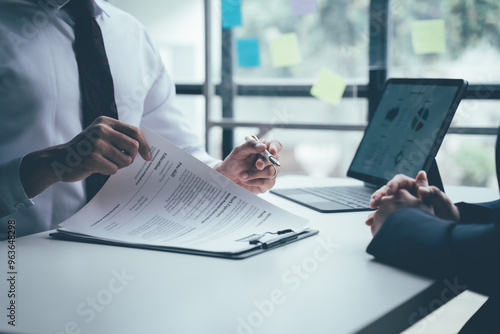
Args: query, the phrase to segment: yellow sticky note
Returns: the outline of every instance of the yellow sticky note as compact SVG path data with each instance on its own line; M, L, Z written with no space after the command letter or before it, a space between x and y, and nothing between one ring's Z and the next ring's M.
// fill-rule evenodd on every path
M437 54L446 52L445 33L445 22L441 19L436 19L434 20L426 20L414 21L411 28L412 34L412 41L414 52L417 54Z
M316 82L312 87L310 92L312 96L329 103L333 105L338 105L342 97L346 87L346 83L342 77L327 69L322 68Z
M294 33L287 33L289 34L284 34L272 40L270 46L272 61L274 67L283 67L290 66L298 64L302 62L302 58L299 46L297 35Z

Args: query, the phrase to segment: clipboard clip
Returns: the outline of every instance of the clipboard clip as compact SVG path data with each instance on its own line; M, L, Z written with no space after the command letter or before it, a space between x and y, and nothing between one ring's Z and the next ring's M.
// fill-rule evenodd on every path
M261 244L261 246L265 249L271 248L275 246L283 244L295 239L297 239L298 235L291 229L285 229L287 230L283 230L275 232L266 232L258 237L248 241L250 245L256 245ZM281 238L280 239L269 242L262 242L260 239L269 234L272 235L280 235L287 234L290 233L294 233L294 234L287 237Z

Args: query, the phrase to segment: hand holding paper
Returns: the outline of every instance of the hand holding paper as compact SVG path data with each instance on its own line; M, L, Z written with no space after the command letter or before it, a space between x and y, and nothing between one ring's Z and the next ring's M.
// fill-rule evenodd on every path
M73 182L82 180L94 173L109 175L115 174L119 169L129 166L139 153L144 160L151 160L150 150L141 132L137 128L112 118L102 116L98 118L83 131L69 142L31 153L23 158L20 168L20 175L24 189L29 198L33 198L50 186L58 182Z

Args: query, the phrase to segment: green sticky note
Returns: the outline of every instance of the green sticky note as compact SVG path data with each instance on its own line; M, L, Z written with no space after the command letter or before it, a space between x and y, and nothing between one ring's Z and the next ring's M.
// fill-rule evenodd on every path
M412 41L414 52L417 54L437 54L446 52L445 33L445 23L443 19L436 19L434 20L426 20L414 21L411 28L412 34Z
M346 83L342 77L327 69L322 68L316 82L312 87L310 92L312 96L331 104L336 106L340 103L346 87Z
M272 40L270 46L272 61L274 67L285 67L294 65L298 64L302 62L302 58L299 46L297 35L294 33L287 33L289 34L284 34Z

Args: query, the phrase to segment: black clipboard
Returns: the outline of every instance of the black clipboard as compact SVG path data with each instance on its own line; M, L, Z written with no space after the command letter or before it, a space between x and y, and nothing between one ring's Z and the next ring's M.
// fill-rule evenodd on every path
M143 244L132 244L113 240L97 239L93 237L79 234L74 234L70 232L63 232L59 231L49 234L50 236L60 240L80 242L115 246L135 248L151 250L157 250L185 254L205 256L236 260L240 259L244 259L270 250L284 246L309 237L319 233L319 230L307 229L300 232L295 232L284 234L281 236L265 242L253 245L248 249L237 253L205 251L186 248L147 245Z

